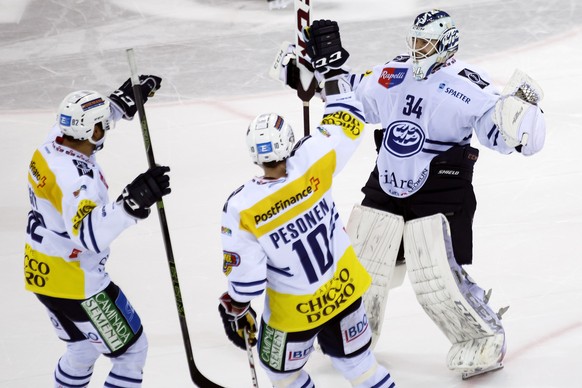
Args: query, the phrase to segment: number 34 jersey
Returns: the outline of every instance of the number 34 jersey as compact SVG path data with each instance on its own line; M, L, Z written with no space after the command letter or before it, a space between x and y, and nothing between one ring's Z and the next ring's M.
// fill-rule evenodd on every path
M276 180L254 178L232 193L224 206L222 221L223 271L228 277L229 294L239 302L249 301L266 291L263 317L269 326L288 332L307 330L321 325L345 309L365 292L371 281L370 276L357 259L334 203L331 189L333 176L341 170L358 145L364 125L358 102L352 100L351 94L338 105L328 99L323 121L313 135L302 139L287 160L287 176Z

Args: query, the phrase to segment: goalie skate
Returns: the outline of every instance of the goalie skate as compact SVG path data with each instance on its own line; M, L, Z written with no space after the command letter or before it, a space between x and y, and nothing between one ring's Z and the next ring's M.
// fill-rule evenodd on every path
M350 215L346 229L358 258L372 277L372 284L362 298L366 309L369 324L372 331L372 347L374 347L380 335L384 317L388 290L394 286L402 284L406 270L405 264L398 265L398 271L395 277L395 263L402 236L404 225L402 217L367 207L355 205Z
M505 333L498 317L485 302L487 295L456 262L453 255L448 222L443 215L439 214L407 222L404 233L405 249L409 277L418 300L426 313L448 338L452 345L447 357L448 368L468 375L482 373L486 370L498 369L505 354Z

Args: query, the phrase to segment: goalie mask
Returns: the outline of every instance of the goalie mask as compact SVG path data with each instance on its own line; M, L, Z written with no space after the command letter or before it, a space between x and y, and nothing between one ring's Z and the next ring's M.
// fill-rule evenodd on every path
M105 135L112 125L110 104L109 100L97 92L88 90L84 90L71 93L64 98L59 107L57 119L60 130L63 134L78 140L87 140L96 146L96 150L102 149L105 138ZM104 134L102 138L96 141L93 138L95 124L101 123Z
M432 10L421 14L416 17L407 38L407 44L413 60L413 75L416 80L423 80L445 63L450 58L458 51L459 32L449 14L443 11L437 10Z
M249 150L252 161L256 164L260 164L268 162L285 160L290 154L295 143L295 140L292 128L285 121L282 117L276 114L271 113L269 114L262 114L256 117L249 125L246 136L247 145Z

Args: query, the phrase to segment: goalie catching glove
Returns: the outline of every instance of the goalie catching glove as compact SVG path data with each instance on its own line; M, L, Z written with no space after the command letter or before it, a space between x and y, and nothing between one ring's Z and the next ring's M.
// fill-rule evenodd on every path
M170 186L170 178L167 174L171 168L164 166L156 166L149 169L145 172L139 175L128 185L124 189L117 201L122 201L124 209L129 215L139 219L144 219L148 217L150 213L150 207L171 192Z
M110 100L122 110L124 114L123 118L130 120L132 119L137 111L137 106L135 102L135 98L131 79L128 79L116 90L109 96ZM158 89L160 88L162 79L160 77L153 75L140 75L139 78L140 83L139 85L144 105L148 98L153 96Z
M257 336L256 313L250 305L250 302L242 303L233 300L226 291L219 299L220 303L218 307L219 312L222 319L227 337L238 347L244 350L246 349L244 330L248 332L249 345L254 346L257 342Z
M520 70L516 70L503 91L500 100L496 103L493 121L497 125L506 144L511 147L514 147L525 155L531 155L541 150L545 141L545 124L542 112L537 105L543 99L543 92L540 86L531 78Z

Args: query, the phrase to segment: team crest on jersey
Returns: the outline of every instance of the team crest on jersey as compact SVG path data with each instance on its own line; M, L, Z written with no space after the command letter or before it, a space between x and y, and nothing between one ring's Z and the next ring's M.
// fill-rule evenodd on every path
M384 136L384 147L392 154L398 157L403 158L411 156L421 151L425 140L425 135L420 126L412 122L404 120L396 121L389 125Z
M468 79L472 82L474 83L482 89L483 89L491 84L482 79L480 75L473 71L466 68L457 74Z
M237 253L228 251L223 251L223 272L227 277L231 272L233 267L235 267L239 266L241 261L240 257Z
M378 81L379 84L388 89L392 87L396 86L402 83L405 78L408 69L401 68L386 67L382 71Z
M75 198L78 198L81 192L82 191L87 189L86 185L81 185L80 188L74 191L73 194Z
M221 226L221 234L228 236L231 236L232 234L232 230L229 228L225 226Z
M83 161L75 159L74 158L73 163L77 169L79 176L87 175L88 176L92 178L93 178L93 171L88 165L88 164Z

